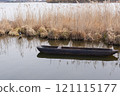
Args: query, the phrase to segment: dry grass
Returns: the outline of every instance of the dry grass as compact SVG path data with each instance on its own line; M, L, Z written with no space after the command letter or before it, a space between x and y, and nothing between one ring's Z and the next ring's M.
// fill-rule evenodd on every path
M67 2L72 3L73 3L82 2L80 3L87 2L92 2L90 1L99 2L97 1L102 2L104 1L102 0L45 0L49 3L56 3L60 2L69 3Z
M110 11L113 9L110 5L109 3L103 3L102 5L97 3L91 3L87 4L83 4L85 5L78 4L75 6L67 4L69 5L67 6L61 5L56 7L56 6L51 5L51 8L47 8L45 5L44 7L46 11L42 12L41 9L37 9L37 14L33 12L30 5L26 5L27 9L28 10L24 13L21 11L19 7L18 7L17 11L18 10L16 14L14 14L14 19L15 20L11 21L6 18L3 18L0 22L0 31L1 29L0 34L4 31L6 33L11 31L12 32L16 30L12 30L18 28L21 30L21 33L26 35L27 36L34 36L38 35L43 38L54 39L72 39L76 40L93 41L99 42L100 41L104 41L108 44L111 44L120 45L119 36L120 38L120 16L119 5L115 5L113 6L116 11L112 12Z

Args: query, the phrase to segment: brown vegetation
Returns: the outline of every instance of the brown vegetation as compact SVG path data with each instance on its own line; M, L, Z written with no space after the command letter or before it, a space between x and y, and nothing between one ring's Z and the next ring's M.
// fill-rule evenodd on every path
M34 13L30 8L30 6L27 6L28 9L26 14L26 18L25 19L20 10L16 11L19 13L16 13L13 21L11 21L6 18L0 21L0 35L7 34L14 36L22 34L22 36L40 36L41 38L56 39L69 39L87 41L93 41L97 42L102 41L106 42L107 44L111 44L120 45L120 13L118 9L119 5L115 5L114 9L117 11L111 12L112 7L110 8L109 4L106 3L102 5L102 6L96 3L92 3L90 4L85 4L84 6L80 4L78 4L75 6L70 5L68 6L67 7L62 5L55 7L51 5L52 7L48 9L42 13L41 14L41 9L37 9L39 14Z
M106 0L45 0L49 3L56 3L60 2L69 3L78 3L76 2L82 3L94 1L95 2L102 2Z

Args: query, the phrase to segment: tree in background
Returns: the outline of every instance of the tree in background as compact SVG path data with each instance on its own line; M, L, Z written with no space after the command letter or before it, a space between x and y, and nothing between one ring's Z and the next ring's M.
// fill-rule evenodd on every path
M80 2L78 3L89 2L93 2L91 1L96 2L102 2L106 0L47 0L45 1L53 3L64 2L69 2L73 3Z

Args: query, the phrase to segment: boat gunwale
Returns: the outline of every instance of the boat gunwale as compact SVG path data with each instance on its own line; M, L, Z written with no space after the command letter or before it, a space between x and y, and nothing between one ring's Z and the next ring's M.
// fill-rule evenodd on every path
M114 51L118 52L118 50L111 49L103 48L90 48L78 47L66 47L62 46L61 48L57 48L60 46L49 46L43 45L40 47L38 45L38 48L48 48L59 49L72 49L70 50L74 49L72 50L76 49L77 50L78 49L87 50L91 50L94 51L92 50L98 51L96 50L101 51Z

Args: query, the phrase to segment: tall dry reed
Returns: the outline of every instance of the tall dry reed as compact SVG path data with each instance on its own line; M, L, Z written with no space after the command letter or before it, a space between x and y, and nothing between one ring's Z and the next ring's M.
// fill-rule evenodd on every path
M56 6L53 5L55 4L51 4L49 8L45 5L43 5L44 7L44 11L42 11L40 7L37 7L33 9L31 5L27 4L26 7L26 11L21 10L21 6L18 6L17 11L14 15L14 19L15 20L11 21L4 17L0 22L0 30L9 31L13 29L18 28L19 28L21 32L21 26L24 30L28 30L27 34L32 31L35 36L35 34L36 31L36 35L39 35L44 38L55 39L72 39L76 40L95 41L104 41L109 44L113 44L120 45L120 38L119 40L120 34L120 9L119 4L113 4L113 5L109 3L103 3L101 4L97 3L81 4L77 3L76 5L68 4L69 5L64 5L60 4ZM35 31L35 32L33 30L32 29L36 30ZM24 27L27 26L27 28Z

